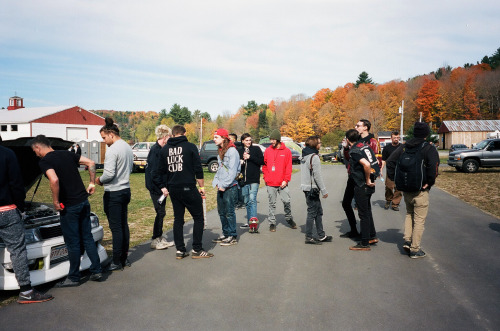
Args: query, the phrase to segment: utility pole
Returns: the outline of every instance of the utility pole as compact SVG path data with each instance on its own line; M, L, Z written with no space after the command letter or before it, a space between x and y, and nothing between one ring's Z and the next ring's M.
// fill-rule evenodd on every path
M202 136L203 128L202 130L203 122L203 117L201 117L200 120L200 132L199 145L199 149L201 149L202 143Z
M401 115L401 119L400 136L403 141L404 140L403 135L403 126L404 110L404 100L402 100L402 104L399 108L399 112Z

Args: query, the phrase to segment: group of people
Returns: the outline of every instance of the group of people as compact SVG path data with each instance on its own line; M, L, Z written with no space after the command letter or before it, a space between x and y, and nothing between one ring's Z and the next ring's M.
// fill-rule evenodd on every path
M61 226L69 257L70 269L67 278L55 286L62 287L80 286L80 265L81 247L84 247L91 262L90 281L101 281L103 272L91 231L89 196L95 192L95 185L104 186L103 205L112 235L113 255L108 270L115 271L131 265L128 259L130 236L127 215L131 197L129 177L133 167L133 154L130 146L120 138L119 129L111 118L106 118L106 123L99 132L107 147L102 177L96 177L95 162L74 152L54 150L45 136L40 135L31 140L31 148L40 159L39 167L50 182L54 209L60 212ZM435 181L439 159L436 149L424 141L430 130L427 124L418 122L414 125L414 138L400 145L398 132L392 132L390 145L385 147L381 159L377 157L377 143L370 131L371 123L363 118L345 135L344 154L347 164L348 178L342 203L350 228L342 237L360 241L349 250L370 251L370 245L378 242L371 209L371 197L375 190L375 180L381 175L383 168L387 169L385 184L386 209L398 211L401 197L405 198L406 210L403 247L412 259L426 256L420 246L429 204L429 191ZM204 222L203 201L205 194L203 170L197 147L186 139L186 128L177 124L171 129L163 124L155 129L157 141L150 151L144 180L150 194L156 214L151 245L151 249L165 249L175 245L177 260L190 256L195 259L210 258L215 256L202 247ZM258 233L257 196L260 183L261 170L266 185L269 207L267 219L271 233L276 231L276 203L278 195L283 203L286 221L291 229L297 228L291 212L291 200L288 186L291 179L292 169L291 151L282 143L280 131L274 130L270 135L271 145L264 152L254 145L250 133L241 135L241 143L236 146L236 138L220 127L214 134L214 141L218 148L218 170L211 185L217 190L217 208L223 233L212 241L223 246L235 245L238 241L235 208L241 199L246 209L246 222L241 227L252 233ZM30 285L23 226L19 211L23 210L25 193L14 152L0 146L0 235L11 255L14 271L21 289L18 302L24 303L51 301L52 295L38 292ZM322 176L319 154L321 139L317 135L306 139L301 160L301 188L304 193L307 210L304 243L317 245L332 241L332 236L326 235L323 226L323 210L320 198L328 198L328 192ZM408 155L418 155L423 173L417 182L421 186L414 190L401 190L408 178L401 179L401 159ZM174 216L174 242L167 241L163 234L163 222L165 215L165 199L168 195L171 199ZM192 250L187 252L183 233L184 219L186 208L194 220ZM81 164L87 166L89 173L89 184L85 187L78 169ZM360 222L359 232L352 204L355 198Z

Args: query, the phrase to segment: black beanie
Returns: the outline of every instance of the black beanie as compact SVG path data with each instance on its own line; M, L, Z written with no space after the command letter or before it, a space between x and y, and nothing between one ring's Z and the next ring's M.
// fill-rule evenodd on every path
M426 123L422 122L416 122L414 125L414 137L417 138L427 138L430 132L430 128L429 127Z

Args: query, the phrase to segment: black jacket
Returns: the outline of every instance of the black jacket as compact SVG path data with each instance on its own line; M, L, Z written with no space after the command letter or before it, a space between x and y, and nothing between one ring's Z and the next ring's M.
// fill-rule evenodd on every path
M0 145L0 206L5 206L15 204L20 211L24 211L25 190L19 164L13 151Z
M166 145L160 150L160 157L159 166L152 169L153 180L155 185L160 188L168 188L172 186L187 187L192 187L196 186L196 179L203 179L203 170L200 159L199 152L196 146L188 141L185 136L180 136L169 138Z
M244 177L245 184L260 183L260 175L261 171L260 170L262 165L264 165L264 159L262 151L260 147L258 146L251 145L249 149L250 158L243 162L241 166L241 172ZM239 153L241 161L243 159L243 155L245 148L243 145L242 147L237 149Z
M423 184L428 184L429 188L435 184L435 180L438 174L439 159L439 155L434 145L429 144L424 146L421 152L423 155L426 177ZM400 145L389 157L386 162L387 166L386 169L388 178L393 181L394 179L396 165L400 157L403 152L403 146L407 146L409 148L416 148L425 141L425 138L412 138L405 143Z
M145 171L145 183L146 187L150 192L158 195L162 194L161 187L157 186L153 180L153 169L158 167L161 161L160 151L163 148L157 143L152 146L148 155L147 160L147 165Z

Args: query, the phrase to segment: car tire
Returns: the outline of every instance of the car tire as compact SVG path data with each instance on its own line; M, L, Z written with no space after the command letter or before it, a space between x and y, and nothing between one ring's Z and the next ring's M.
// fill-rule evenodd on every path
M468 159L470 160L466 160L463 164L462 170L466 173L473 173L477 172L479 168L479 164L476 160L472 159Z
M215 160L213 160L208 163L208 171L212 173L213 173L217 172L218 168L218 162Z

